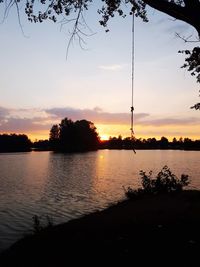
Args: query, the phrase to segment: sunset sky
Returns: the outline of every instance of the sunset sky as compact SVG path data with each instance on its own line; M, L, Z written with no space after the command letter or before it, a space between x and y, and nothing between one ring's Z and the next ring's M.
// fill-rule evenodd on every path
M91 121L95 124L100 135L104 138L121 135L124 137L130 135L131 78L131 17L124 19L117 17L111 20L109 24L110 32L105 34L105 29L100 26L98 22L99 18L93 5L85 14L85 18L93 34L85 38L85 49L81 49L78 41L73 42L70 47L66 61L67 46L70 36L68 30L73 25L67 24L62 27L60 23L47 22L40 24L30 24L22 14L21 18L24 32L24 36L20 29L15 9L11 10L9 16L0 26L0 71L1 75L0 84L0 133L25 133L33 140L47 138L52 124L59 123L62 118L67 117L73 120L86 119ZM189 108L199 100L198 95L199 87L195 79L186 70L180 68L184 62L184 56L177 51L193 46L191 43L186 43L175 36L175 32L187 37L192 34L195 40L196 34L195 29L184 23L173 20L169 17L152 9L148 10L149 23L145 23L136 18L135 41L135 87L134 96L135 118L135 134L137 138L159 137L164 136L169 138L176 137L189 137L193 139L200 139L200 113Z

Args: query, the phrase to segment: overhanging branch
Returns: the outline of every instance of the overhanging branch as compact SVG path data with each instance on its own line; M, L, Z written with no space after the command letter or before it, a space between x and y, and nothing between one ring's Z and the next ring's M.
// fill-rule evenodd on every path
M200 13L200 2L196 0L184 0L185 6L180 6L182 5L174 3L166 0L143 0L144 2L153 8L154 8L171 16L177 19L185 22L193 26L197 31L200 37L200 25L199 21Z

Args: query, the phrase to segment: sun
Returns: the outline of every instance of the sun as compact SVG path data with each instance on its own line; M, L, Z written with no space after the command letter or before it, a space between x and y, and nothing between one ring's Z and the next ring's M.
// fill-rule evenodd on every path
M109 140L109 136L105 134L101 134L103 135L100 135L100 140L102 141Z

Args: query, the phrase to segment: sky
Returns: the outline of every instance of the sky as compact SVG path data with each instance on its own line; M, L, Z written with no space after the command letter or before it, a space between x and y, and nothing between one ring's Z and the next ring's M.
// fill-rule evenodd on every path
M60 123L61 119L67 117L73 120L87 119L94 123L102 139L106 139L110 136L130 136L131 76L131 17L124 18L116 17L109 21L109 33L98 23L100 18L94 3L84 15L91 31L86 29L89 36L84 36L85 43L83 48L80 47L78 40L72 41L67 54L67 47L71 34L72 24L66 24L61 27L61 23L46 22L39 24L33 24L28 22L21 9L21 18L24 34L22 34L15 8L11 9L8 16L0 26L0 71L1 75L0 84L0 133L25 133L33 140L48 139L51 126ZM164 14L149 8L148 13L149 23L144 23L138 17L135 21L135 39L134 122L134 130L136 138L160 137L165 136L169 139L183 137L188 137L192 139L200 139L200 113L189 108L199 101L199 86L194 78L185 70L180 68L184 63L184 56L177 51L193 47L191 43L186 43L180 38L176 37L176 33L186 37L191 35L194 40L197 35L194 29L185 23L176 21ZM1 6L0 16L3 17L3 6Z

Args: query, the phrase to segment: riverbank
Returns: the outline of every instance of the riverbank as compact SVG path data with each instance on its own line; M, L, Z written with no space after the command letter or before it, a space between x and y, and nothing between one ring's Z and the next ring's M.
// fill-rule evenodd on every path
M78 264L76 263L89 264L95 266L101 262L105 264L111 261L114 263L115 261L129 262L136 266L143 266L145 263L163 266L170 264L169 266L174 266L175 262L179 266L194 266L199 257L200 247L200 191L195 191L187 190L178 194L172 195L165 194L157 196L144 196L136 200L126 200L102 211L96 212L57 226L44 230L37 234L25 238L19 241L1 255L0 262L0 266L70 266Z

